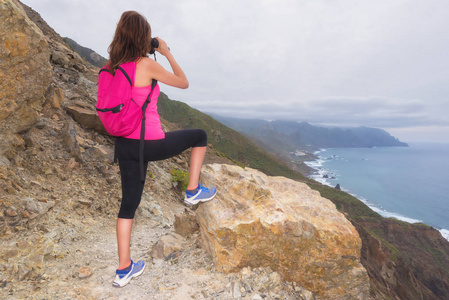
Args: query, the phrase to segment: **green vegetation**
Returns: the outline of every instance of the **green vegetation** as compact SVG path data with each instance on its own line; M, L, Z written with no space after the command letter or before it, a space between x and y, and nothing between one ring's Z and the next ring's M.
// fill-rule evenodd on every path
M344 213L347 213L351 219L358 220L362 219L365 220L369 220L373 221L383 219L380 215L369 208L368 206L358 199L347 193L337 189L315 182L308 184L311 188L320 192L321 196L330 200L335 204L338 210Z
M171 178L172 182L177 183L180 191L183 192L187 189L189 178L189 174L186 172L182 170L178 169L172 169L170 172L172 176Z
M186 104L178 101L170 100L165 94L161 93L158 102L158 110L162 118L172 123L176 124L181 128L200 128L205 130L208 135L208 141L217 151L237 164L241 166L247 166L261 171L268 175L275 176L282 176L301 181L309 181L301 174L294 171L282 162L255 145L244 136L222 124L211 117L197 110L190 107Z
M381 237L382 233L379 229L371 230L365 228L371 235L376 237L377 239L381 241L384 246L385 246L390 250L391 254L391 260L396 262L398 258L401 254L399 250L393 245L383 238Z

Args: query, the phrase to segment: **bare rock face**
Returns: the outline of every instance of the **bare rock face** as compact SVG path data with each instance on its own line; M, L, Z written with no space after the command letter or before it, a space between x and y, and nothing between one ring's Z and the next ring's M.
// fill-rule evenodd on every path
M310 189L307 185L281 177L269 177L256 170L234 166L213 164L205 166L202 172L202 181L209 185L220 183L217 197L213 201L201 204L196 213L205 246L212 255L217 269L226 272L236 272L245 267L269 267L280 274L284 280L295 282L324 298L347 299L367 299L369 294L369 285L367 273L360 262L361 241L356 230L346 218L338 211L333 203L321 197L319 193Z
M0 111L0 155L4 155L9 158L12 156L11 152L17 138L16 134L27 130L38 121L39 115L46 98L46 93L51 82L52 74L52 68L50 62L50 50L46 39L39 28L28 18L19 2L14 0L5 0L0 2L0 26L1 30L0 37L0 96L2 109Z

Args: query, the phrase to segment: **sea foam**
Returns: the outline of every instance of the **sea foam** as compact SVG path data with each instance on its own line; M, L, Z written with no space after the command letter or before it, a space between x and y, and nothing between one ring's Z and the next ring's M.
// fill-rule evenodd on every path
M445 229L441 229L440 232L445 239L449 241L449 230Z
M308 176L308 177L323 184L332 187L336 185L331 181L336 179L338 176L335 172L323 168L323 164L325 163L326 159L325 157L319 156L319 154L326 151L326 149L321 149L313 154L317 155L317 159L313 161L306 161L305 164L316 171L312 174ZM423 223L423 221L398 214L399 213L390 212L364 198L357 195L353 193L349 190L344 188L340 188L345 192L355 197L361 201L374 211L379 214L383 217L388 218L393 218L409 223ZM445 239L449 241L449 230L445 229L439 229L440 232ZM324 175L335 178L325 178Z

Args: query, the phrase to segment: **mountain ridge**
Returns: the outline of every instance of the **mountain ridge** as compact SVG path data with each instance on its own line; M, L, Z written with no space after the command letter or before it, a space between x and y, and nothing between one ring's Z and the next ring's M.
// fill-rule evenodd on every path
M213 116L222 123L246 135L259 139L263 142L268 143L275 141L279 141L294 149L314 151L323 148L336 148L340 147L344 148L359 147L388 147L393 146L408 147L408 144L400 141L396 138L392 136L386 131L382 129L362 126L354 127L343 127L335 126L329 127L313 125L307 122L280 120L268 121L257 119L241 119L225 117L214 114Z
M96 53L96 52L89 48L80 45L75 41L67 37L64 37L63 40L71 46L73 50L77 52L80 56L93 65L98 67L101 68L106 65L108 61L107 59Z

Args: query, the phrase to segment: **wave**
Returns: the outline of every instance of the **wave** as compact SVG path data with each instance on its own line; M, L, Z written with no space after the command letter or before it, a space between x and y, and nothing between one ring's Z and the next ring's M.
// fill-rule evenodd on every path
M449 230L445 229L441 229L440 232L445 239L449 241Z
M327 159L319 156L318 157L318 153L325 152L325 149L321 149L314 153L318 158L313 161L308 161L304 163L316 171L312 174L308 176L308 177L323 184L332 187L336 187L331 181L336 179L337 176L336 173L331 170L323 169L323 164ZM374 211L379 214L383 217L388 218L393 218L409 223L423 223L423 221L405 216L397 213L387 211L378 205L375 204L364 198L359 196L344 188L340 189L355 197L361 201ZM445 229L438 229L442 235L445 239L449 241L449 230ZM326 175L331 178L325 178Z

